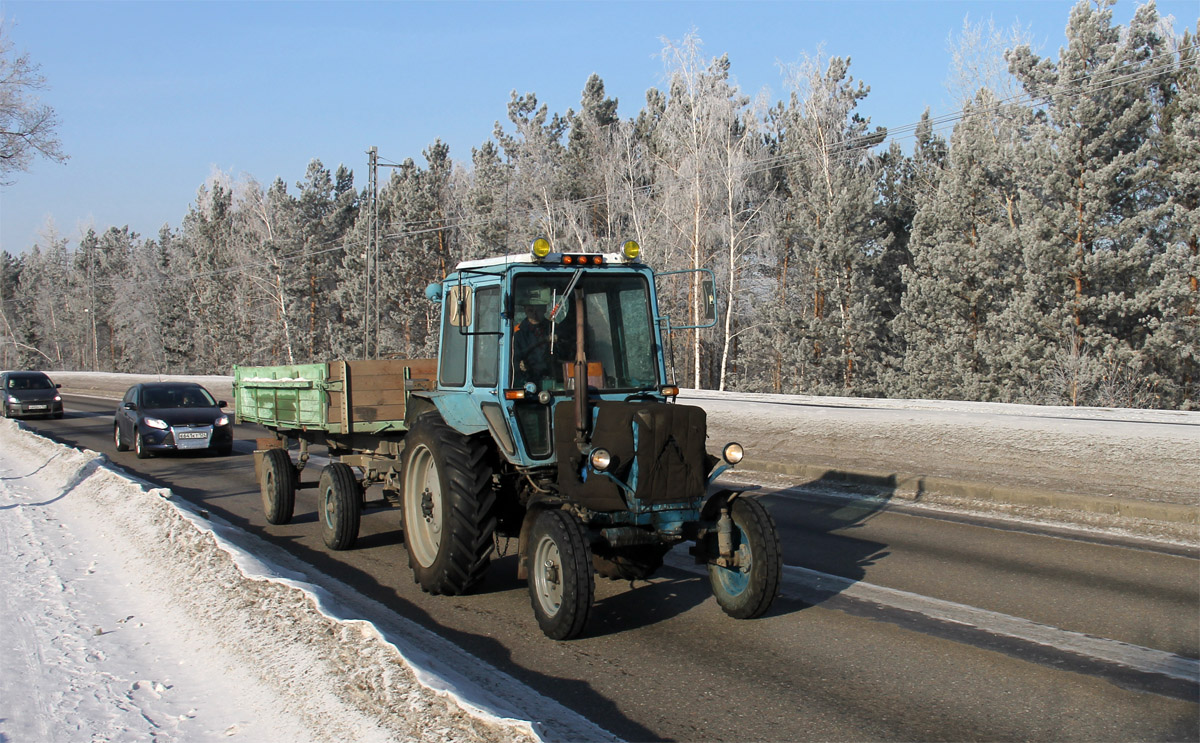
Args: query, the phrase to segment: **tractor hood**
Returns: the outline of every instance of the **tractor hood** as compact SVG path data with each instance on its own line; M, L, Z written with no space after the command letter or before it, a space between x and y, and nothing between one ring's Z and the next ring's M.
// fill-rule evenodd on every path
M566 401L554 406L555 442L559 463L558 483L560 491L596 511L633 510L677 503L690 503L705 496L708 474L716 460L706 452L706 412L697 406L648 402L591 401L593 423L590 446L604 448L611 454L612 462L607 474L597 473L587 465L587 457L575 444L575 420L572 402Z

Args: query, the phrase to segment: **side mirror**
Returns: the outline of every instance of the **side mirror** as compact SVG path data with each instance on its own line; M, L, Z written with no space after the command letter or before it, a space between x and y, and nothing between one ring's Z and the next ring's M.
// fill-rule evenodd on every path
M131 402L127 402L122 405L123 409L132 411L137 409L136 403Z
M472 287L463 285L450 287L449 297L445 300L450 303L448 320L453 327L466 327L470 325L473 314L473 296Z
M56 389L60 389L62 388L62 384L58 383L56 383L55 386Z
M221 401L218 401L217 406L220 408L224 408L227 406L227 402L223 400L219 400Z
M702 300L704 304L704 318L708 321L715 321L716 317L715 283L712 278L705 278L702 282Z

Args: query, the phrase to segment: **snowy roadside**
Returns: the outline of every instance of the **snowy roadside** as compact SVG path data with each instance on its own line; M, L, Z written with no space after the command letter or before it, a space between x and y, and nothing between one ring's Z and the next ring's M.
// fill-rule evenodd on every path
M150 490L108 467L104 455L72 449L36 436L14 421L0 420L0 659L0 740L204 741L208 740L481 741L612 739L608 734L492 669L472 669L475 660L379 607L362 606L321 582L337 583L263 558L274 553L268 544L247 552L248 536L207 516L163 489Z

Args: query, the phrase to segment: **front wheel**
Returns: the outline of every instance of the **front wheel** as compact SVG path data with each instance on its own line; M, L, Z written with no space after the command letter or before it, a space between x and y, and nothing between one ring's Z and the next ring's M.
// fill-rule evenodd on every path
M537 515L531 530L528 549L528 585L533 609L539 625L546 636L555 640L568 640L579 636L585 628L593 604L595 584L591 551L582 526L576 518L562 510L545 510Z
M295 495L297 483L297 472L287 451L283 449L269 449L263 456L261 466L260 491L265 517L268 523L277 525L289 523L294 513Z
M745 619L758 617L767 611L778 594L782 569L782 554L776 525L770 513L759 500L736 498L733 503L730 515L733 523L732 542L736 566L724 567L710 562L708 566L710 582L715 598L725 613L734 618Z
M147 449L145 447L142 436L139 429L135 427L134 430L134 436L135 440L134 445L135 453L138 459L146 459L151 456L151 452Z
M347 550L354 546L359 532L361 513L360 487L353 470L348 464L337 462L325 467L322 472L319 485L319 506L323 538L326 546L333 550Z

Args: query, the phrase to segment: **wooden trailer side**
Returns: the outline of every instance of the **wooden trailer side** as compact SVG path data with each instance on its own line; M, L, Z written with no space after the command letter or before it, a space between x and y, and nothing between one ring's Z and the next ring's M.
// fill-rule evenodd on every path
M354 360L330 362L327 381L328 397L327 415L329 428L342 433L402 430L408 393L413 389L430 388L436 375L436 359L385 359L381 360Z

